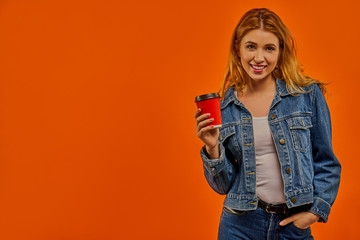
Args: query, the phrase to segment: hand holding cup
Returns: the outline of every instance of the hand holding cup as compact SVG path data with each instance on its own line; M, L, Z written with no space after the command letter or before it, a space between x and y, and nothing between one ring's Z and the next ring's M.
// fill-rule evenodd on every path
M219 129L222 125L221 122L220 97L218 93L211 93L203 95L195 97L195 101L198 108L196 112L195 116L197 123L196 127L197 129L197 136L203 141L206 146L206 149L211 158L219 158L219 149L218 145Z
M214 128L214 125L208 125L214 122L214 118L210 118L210 113L206 113L201 115L201 108L197 109L195 116L196 120L196 122L197 136L202 140L207 147L207 148L211 149L215 148L218 144L219 130L218 128Z

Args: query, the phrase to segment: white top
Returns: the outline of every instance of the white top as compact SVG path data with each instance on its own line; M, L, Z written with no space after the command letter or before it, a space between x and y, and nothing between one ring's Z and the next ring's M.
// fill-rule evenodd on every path
M256 188L257 196L264 201L275 204L278 203L285 203L283 182L278 157L268 123L267 116L263 117L253 117L253 124L254 138L256 161Z

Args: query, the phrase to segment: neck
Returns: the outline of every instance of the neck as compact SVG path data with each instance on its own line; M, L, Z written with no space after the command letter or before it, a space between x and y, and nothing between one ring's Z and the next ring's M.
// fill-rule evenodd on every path
M249 77L247 83L244 87L243 92L244 95L262 95L271 94L275 92L276 90L276 82L274 77L272 76L268 76L270 77L259 81L255 81Z

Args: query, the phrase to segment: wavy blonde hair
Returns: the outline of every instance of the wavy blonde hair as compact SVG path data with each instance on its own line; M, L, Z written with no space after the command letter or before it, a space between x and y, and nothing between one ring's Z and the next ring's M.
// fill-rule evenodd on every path
M318 84L323 92L324 94L326 92L325 83L320 82L319 80L313 79L308 76L303 75L303 68L298 64L294 39L292 37L290 32L279 17L273 12L265 8L261 8L259 9L251 9L243 15L233 33L231 40L231 45L228 63L225 75L220 88L219 93L223 100L226 91L230 86L234 88L238 91L242 91L246 83L246 73L241 65L240 60L238 56L240 44L243 37L250 31L256 29L260 29L271 32L278 37L280 46L280 52L277 66L271 74L276 78L285 81L287 90L293 95L306 92L303 88L314 83Z

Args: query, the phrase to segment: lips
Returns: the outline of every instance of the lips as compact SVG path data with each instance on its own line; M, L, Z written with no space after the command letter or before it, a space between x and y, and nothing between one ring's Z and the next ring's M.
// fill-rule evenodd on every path
M266 65L254 65L250 64L250 65L255 72L261 72L268 66Z

